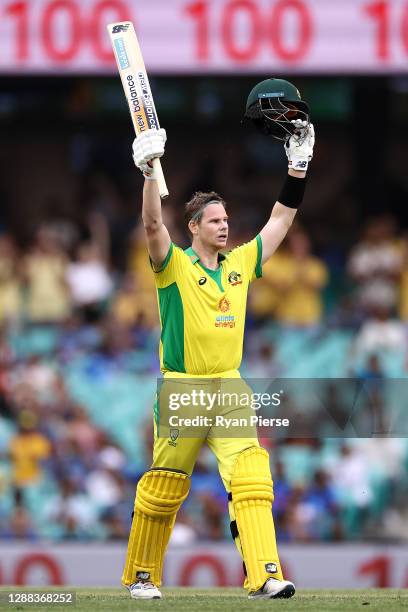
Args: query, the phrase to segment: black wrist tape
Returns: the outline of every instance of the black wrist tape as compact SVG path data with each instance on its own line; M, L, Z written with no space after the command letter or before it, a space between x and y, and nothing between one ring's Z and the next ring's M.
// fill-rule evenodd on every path
M278 202L290 208L297 209L301 204L304 196L306 184L306 178L298 178L288 174L285 181L280 194L278 198Z

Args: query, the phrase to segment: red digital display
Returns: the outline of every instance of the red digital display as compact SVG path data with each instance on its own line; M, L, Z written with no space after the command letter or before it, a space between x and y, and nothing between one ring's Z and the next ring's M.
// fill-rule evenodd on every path
M211 73L256 73L263 74L318 73L337 74L370 73L405 73L408 69L408 0L343 0L339 2L324 0L170 0L86 0L0 0L0 73L114 73L114 63L105 27L108 22L127 20L134 22L140 38L149 72L178 74Z

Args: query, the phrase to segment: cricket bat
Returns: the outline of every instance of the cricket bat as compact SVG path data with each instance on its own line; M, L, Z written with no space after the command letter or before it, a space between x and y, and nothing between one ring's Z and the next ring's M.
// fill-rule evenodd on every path
M159 129L160 127L154 102L144 62L133 24L129 22L108 23L107 28L111 42L128 105L136 136L149 129ZM159 157L153 160L153 167L159 190L160 196L163 200L169 195Z

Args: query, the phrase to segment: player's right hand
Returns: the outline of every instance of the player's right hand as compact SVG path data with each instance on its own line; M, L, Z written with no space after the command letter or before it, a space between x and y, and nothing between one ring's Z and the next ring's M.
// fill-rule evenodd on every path
M166 131L162 128L158 130L148 130L138 135L135 139L132 146L134 163L143 173L146 178L154 178L154 173L151 161L155 158L160 158L164 153L165 145L167 138Z

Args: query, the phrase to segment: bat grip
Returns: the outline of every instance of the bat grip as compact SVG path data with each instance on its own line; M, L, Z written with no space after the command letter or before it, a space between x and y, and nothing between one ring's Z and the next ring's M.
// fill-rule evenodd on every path
M154 172L155 179L156 178L159 191L161 199L167 198L169 194L164 176L160 160L159 158L155 158L152 160Z

